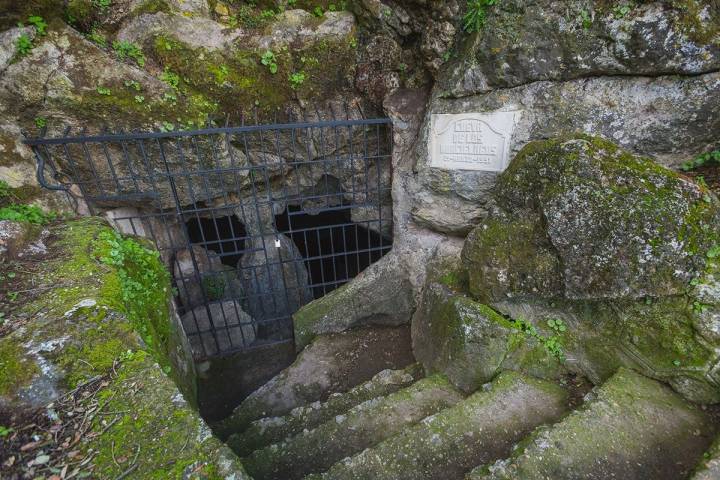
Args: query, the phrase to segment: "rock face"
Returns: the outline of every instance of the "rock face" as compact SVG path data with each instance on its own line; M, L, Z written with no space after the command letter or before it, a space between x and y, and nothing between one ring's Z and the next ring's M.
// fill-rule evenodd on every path
M668 74L695 75L720 70L720 47L717 42L720 34L720 11L717 6L697 1L690 1L683 8L662 2L642 2L624 11L609 4L575 1L560 3L543 0L531 4L518 0L510 0L497 5L490 11L488 21L483 28L466 39L456 60L448 68L449 74L441 80L442 87L459 97L546 80L565 80L599 75L654 76Z
M15 259L22 249L28 235L29 225L17 222L6 220L0 221L0 259L5 261Z
M538 341L545 353L562 361L563 368L588 376L595 384L605 380L622 364L669 383L689 400L712 403L720 400L720 383L713 367L717 361L718 277L717 255L720 226L720 202L707 189L644 158L634 156L608 142L591 137L579 136L529 144L500 177L493 193L494 212L470 233L464 245L460 272L449 270L447 278L433 281L425 288L423 305L416 314L413 329L416 354L430 371L445 371L461 385L476 385L503 365L522 370L535 365L534 375L553 377L558 370L544 362L527 361L532 355L514 357L518 336L528 348ZM508 317L500 317L487 307L464 298L465 287L471 296Z
M413 196L412 216L415 222L438 232L464 236L488 213L492 189L497 178L495 173L430 169L428 148L431 114L521 110L521 117L509 142L511 154L515 154L529 142L580 132L604 137L635 153L651 157L664 165L677 165L698 155L718 148L718 109L720 94L719 64L720 12L715 4L691 0L681 5L655 1L637 3L625 8L599 2L572 1L559 3L548 0L529 2L511 0L488 7L486 23L481 30L461 38L451 59L438 73L416 154L417 187Z

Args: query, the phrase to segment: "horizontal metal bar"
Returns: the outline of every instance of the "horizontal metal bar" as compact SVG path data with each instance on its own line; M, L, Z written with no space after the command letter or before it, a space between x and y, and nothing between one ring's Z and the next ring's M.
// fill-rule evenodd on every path
M248 133L262 131L292 130L299 129L338 127L366 125L392 124L392 120L388 118L378 118L376 119L340 120L275 124L266 124L236 127L223 127L195 130L164 132L146 132L89 136L43 138L37 137L24 140L24 143L30 146L106 142L117 142L150 139L177 138L204 135Z

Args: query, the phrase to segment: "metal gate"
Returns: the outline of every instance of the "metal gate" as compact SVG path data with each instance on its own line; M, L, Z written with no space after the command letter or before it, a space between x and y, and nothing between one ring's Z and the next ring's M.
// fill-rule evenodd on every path
M37 156L39 182L46 188L62 190L87 204L92 214L105 213L120 231L152 239L173 274L178 310L196 360L223 355L271 343L293 341L292 315L305 304L341 286L390 250L392 244L391 175L391 121L387 119L347 118L341 119L266 123L241 121L239 126L210 127L202 130L71 135L67 129L62 137L39 137L26 140Z

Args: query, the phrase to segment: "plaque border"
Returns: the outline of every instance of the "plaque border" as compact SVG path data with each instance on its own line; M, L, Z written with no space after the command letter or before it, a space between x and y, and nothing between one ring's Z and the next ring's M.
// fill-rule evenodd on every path
M499 110L490 112L437 113L432 113L430 121L430 139L428 151L429 160L428 167L451 171L481 171L498 173L504 171L509 164L510 144L512 136L522 114L522 110ZM438 138L441 128L443 134L453 121L460 121L468 119L481 121L491 130L503 138L503 163L499 169L486 167L479 164L474 168L464 165L454 168L445 164L439 165L434 161L439 158L439 145ZM502 124L507 127L507 133L503 133L494 128L489 120L497 116L501 117Z

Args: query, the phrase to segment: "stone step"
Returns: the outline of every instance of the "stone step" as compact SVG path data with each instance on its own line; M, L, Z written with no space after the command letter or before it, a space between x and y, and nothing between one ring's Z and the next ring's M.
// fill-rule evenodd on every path
M604 384L589 394L586 404L555 425L538 429L526 439L510 458L474 470L465 478L469 480L544 479L603 479L645 480L687 478L698 460L707 449L713 438L715 427L705 412L686 401L666 386L630 370L621 368Z
M406 388L381 398L372 399L361 404L310 431L304 432L281 443L256 451L242 461L249 474L257 480L288 480L299 479L311 473L322 472L341 459L370 447L428 416L454 405L463 399L462 395L445 377L436 375L421 380Z
M295 408L287 415L280 417L270 417L254 421L244 432L231 435L226 443L239 455L245 456L268 445L273 444L300 433L304 430L310 430L342 413L366 401L374 398L386 396L408 386L423 377L422 367L418 364L414 364L402 370L384 370L377 374L370 380L356 387L345 393L332 394L325 402L315 402L308 405Z
M213 425L215 434L224 439L235 433L243 432L253 421L267 417L284 416L297 407L325 400L334 392L345 392L370 379L379 372L386 369L402 369L415 362L412 352L409 330L407 326L395 327L368 327L319 337L299 354L294 363L246 398L229 417Z
M531 378L512 372L504 372L481 390L454 406L429 417L396 435L352 457L337 463L323 474L310 476L305 480L359 480L385 480L462 479L467 471L480 463L490 462L509 454L513 445L539 425L556 421L567 412L567 392L555 384Z

